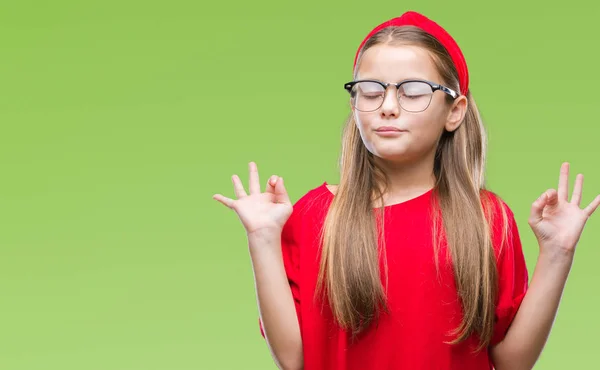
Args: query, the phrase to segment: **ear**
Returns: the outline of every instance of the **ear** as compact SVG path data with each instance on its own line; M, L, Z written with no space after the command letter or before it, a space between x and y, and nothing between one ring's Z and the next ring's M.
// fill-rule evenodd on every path
M456 98L449 110L445 126L446 130L451 132L456 130L460 126L463 121L466 114L468 103L466 96L462 95Z

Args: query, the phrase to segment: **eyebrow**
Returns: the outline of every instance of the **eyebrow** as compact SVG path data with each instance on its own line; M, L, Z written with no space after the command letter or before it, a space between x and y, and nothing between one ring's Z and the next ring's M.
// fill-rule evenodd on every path
M405 81L414 80L418 80L431 81L428 79L423 77L419 77L413 76L400 80L392 82L395 83L400 83ZM355 79L358 80L373 80L383 82L388 82L381 79L368 77L363 77Z

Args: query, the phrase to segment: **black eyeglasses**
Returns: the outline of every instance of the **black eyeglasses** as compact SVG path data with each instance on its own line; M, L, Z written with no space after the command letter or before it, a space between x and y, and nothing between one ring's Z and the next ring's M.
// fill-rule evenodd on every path
M397 83L386 83L381 81L368 79L369 80L357 80L344 84L344 88L350 93L352 106L362 112L371 112L377 110L382 106L386 93L388 87L392 85L396 87L398 100L401 108L409 112L421 112L427 109L430 104L434 92L438 90L442 91L455 99L460 95L457 92L445 86L425 80L407 80Z

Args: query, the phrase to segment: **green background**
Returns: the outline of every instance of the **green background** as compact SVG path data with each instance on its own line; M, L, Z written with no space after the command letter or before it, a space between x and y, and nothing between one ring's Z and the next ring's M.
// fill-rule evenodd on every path
M205 2L199 1L3 1L0 10L0 296L0 370L94 370L275 369L259 331L253 278L244 231L235 213L210 198L215 192L233 196L230 176L237 172L247 184L247 162L257 161L263 183L271 173L284 176L292 201L325 181L335 184L341 130L348 108L343 83L350 80L355 49L372 26L412 8L442 24L459 42L470 66L472 91L486 122L490 141L487 171L489 187L504 198L516 214L529 267L534 268L538 248L526 221L531 203L545 190L556 186L561 162L570 160L573 172L587 176L583 200L586 205L600 192L598 107L597 2L570 1L550 5L546 2L507 1L491 3L471 0L458 2L390 1ZM536 369L590 368L597 364L598 303L600 215L593 216L584 231L554 330Z

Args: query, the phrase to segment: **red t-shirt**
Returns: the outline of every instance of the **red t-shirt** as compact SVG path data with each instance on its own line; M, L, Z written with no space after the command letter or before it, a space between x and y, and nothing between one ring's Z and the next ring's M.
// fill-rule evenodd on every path
M319 268L318 237L327 210L334 196L324 183L310 190L294 204L293 212L283 229L282 238L283 260L294 299L302 337L305 370L386 370L391 369L430 370L480 370L493 368L487 351L472 353L477 344L476 336L455 346L443 343L451 339L446 333L457 327L461 319L461 310L451 266L440 261L441 280L436 279L432 237L431 208L432 190L414 198L385 208L385 237L389 279L387 294L390 312L381 316L377 324L370 327L356 343L350 343L348 335L336 326L327 304L324 310L313 300ZM497 302L493 344L502 341L528 287L528 274L517 227L512 210L493 193L489 192L496 200L496 211L501 206L507 209L510 236L503 246L500 245L502 217L495 217L493 240L499 274L499 298ZM265 335L259 320L261 335Z

